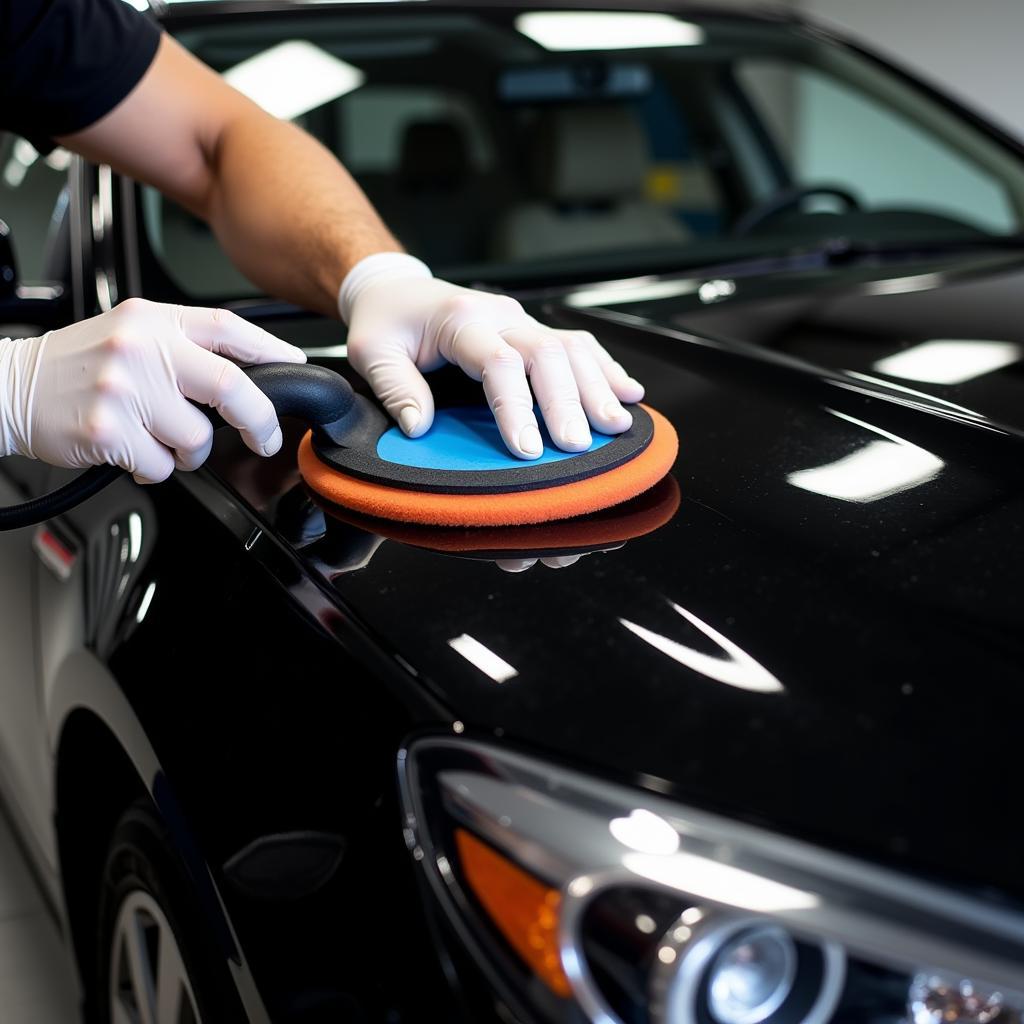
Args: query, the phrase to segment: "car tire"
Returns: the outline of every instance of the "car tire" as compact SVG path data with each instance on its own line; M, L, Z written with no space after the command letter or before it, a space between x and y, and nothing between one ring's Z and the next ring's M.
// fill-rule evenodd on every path
M156 1024L218 1024L239 1019L239 1005L223 961L202 925L202 918L183 869L171 848L163 825L148 803L140 801L127 810L116 826L108 850L100 897L96 989L97 1021L101 1024L121 1024L151 1020ZM148 1013L140 1013L140 1001L148 1002Z

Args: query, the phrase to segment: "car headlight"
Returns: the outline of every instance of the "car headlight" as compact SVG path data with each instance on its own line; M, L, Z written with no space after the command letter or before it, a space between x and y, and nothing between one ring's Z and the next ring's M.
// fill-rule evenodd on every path
M399 758L407 841L433 894L460 941L489 977L494 991L515 1018L574 1022L582 1018L603 1024L888 1024L1019 1024L1024 1001L1024 916L1000 906L783 837L469 739L430 739L414 742Z
M711 1017L725 1024L759 1024L777 1013L792 995L796 979L798 955L795 941L786 929L774 924L758 924L738 929L738 933L716 943L715 958L709 968L705 995ZM690 999L684 989L683 1006L688 1005ZM704 979L697 977L697 984L701 985Z

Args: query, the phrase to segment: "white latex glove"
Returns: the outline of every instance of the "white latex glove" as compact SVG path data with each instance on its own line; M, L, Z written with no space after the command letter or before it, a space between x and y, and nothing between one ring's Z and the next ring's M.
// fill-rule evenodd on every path
M227 423L239 429L247 445L259 455L273 455L283 440L273 404L242 372L237 363L305 362L302 351L225 310L187 307L130 299L104 314L36 338L0 341L0 455L17 453L62 467L77 468L107 463L125 468L141 484L167 479L175 467L193 471L208 457L212 442L212 423L187 399L216 408Z
M643 387L626 373L589 332L551 329L536 321L511 297L472 290L433 278L425 264L407 254L381 253L363 259L347 274L339 292L339 311L349 327L348 359L408 435L418 437L430 427L434 413L433 397L422 374L451 361L482 385L504 441L512 453L528 460L542 453L542 441L534 411L534 395L554 443L568 451L586 450L592 441L588 424L605 433L619 433L629 428L633 418L620 402L638 402L643 396Z

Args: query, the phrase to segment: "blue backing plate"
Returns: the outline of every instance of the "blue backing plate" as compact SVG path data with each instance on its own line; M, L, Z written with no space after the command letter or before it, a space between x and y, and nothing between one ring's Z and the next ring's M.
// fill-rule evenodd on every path
M542 430L543 454L534 460L519 459L506 449L489 408L479 404L438 408L432 428L422 437L409 440L381 409L362 396L358 396L357 421L341 445L314 430L313 447L319 459L340 473L380 485L430 493L495 494L549 488L608 472L638 456L652 440L654 427L652 419L642 405L632 406L633 424L626 432L613 436L592 432L592 445L584 452L572 453L559 450Z
M600 449L613 440L611 436L592 431L593 443L584 452L574 453L557 449L542 424L541 431L544 449L540 457L528 461L520 459L510 453L502 439L492 413L487 407L470 406L437 410L431 429L419 438L410 439L396 426L389 428L379 438L376 451L378 458L389 463L431 470L458 471L506 471L560 462Z

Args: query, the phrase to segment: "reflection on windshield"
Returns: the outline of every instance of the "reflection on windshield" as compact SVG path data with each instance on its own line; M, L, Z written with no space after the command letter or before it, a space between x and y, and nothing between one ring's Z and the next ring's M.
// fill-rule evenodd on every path
M516 20L517 30L550 51L614 50L698 45L704 41L704 33L700 27L667 14L639 12L542 11L520 14Z
M366 76L361 70L346 62L338 59L318 46L302 40L289 40L263 51L224 72L224 79L275 117L291 120L357 89L364 83Z

